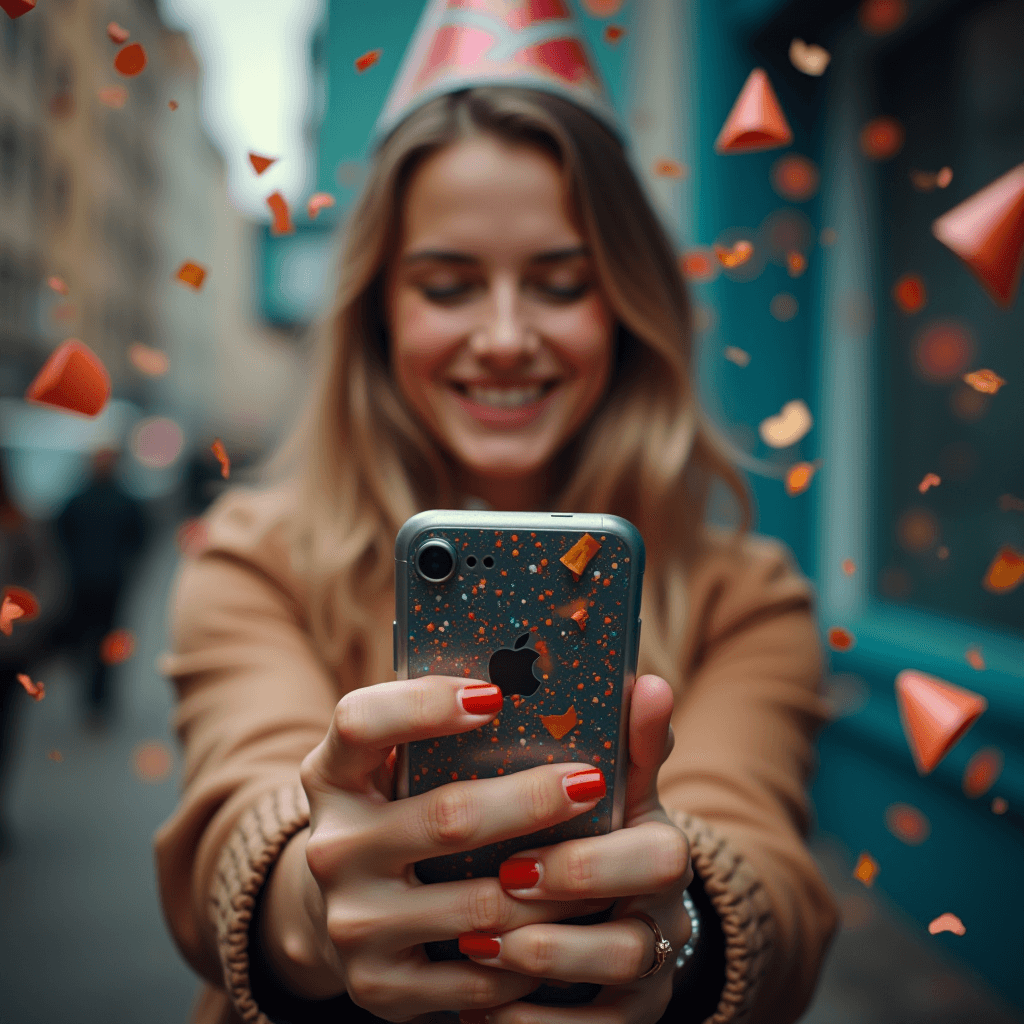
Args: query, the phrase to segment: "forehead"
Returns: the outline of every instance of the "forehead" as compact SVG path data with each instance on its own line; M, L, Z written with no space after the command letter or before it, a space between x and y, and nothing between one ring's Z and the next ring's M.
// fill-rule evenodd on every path
M402 249L441 244L477 253L488 252L518 253L559 244L579 243L583 240L572 221L558 163L554 158L536 147L507 144L486 136L455 143L430 156L415 172L407 187L402 214Z

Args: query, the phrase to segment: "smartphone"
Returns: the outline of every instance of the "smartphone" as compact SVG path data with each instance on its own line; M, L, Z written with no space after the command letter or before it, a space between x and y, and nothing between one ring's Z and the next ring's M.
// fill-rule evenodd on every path
M499 864L520 851L616 830L623 826L631 694L636 672L645 550L640 532L624 518L600 514L443 510L428 510L410 517L398 532L395 548L394 666L398 680L433 675L461 676L498 685L504 694L504 708L490 723L474 731L399 745L396 767L396 799L408 798L453 781L497 777L548 763L577 762L599 766L604 773L608 792L593 810L561 824L478 849L416 862L414 872L424 884L498 875ZM547 1004L589 1003L601 989L600 984L547 982L524 1001ZM424 944L431 961L466 959L452 940ZM613 908L559 923L600 923L610 918Z

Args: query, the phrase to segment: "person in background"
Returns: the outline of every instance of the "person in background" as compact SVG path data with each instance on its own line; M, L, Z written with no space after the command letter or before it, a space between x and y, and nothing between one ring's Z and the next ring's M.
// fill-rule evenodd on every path
M64 638L74 653L86 684L85 697L87 724L94 727L108 723L112 711L112 697L109 685L108 668L101 656L102 640L114 627L122 593L144 548L149 531L144 503L124 489L114 476L121 450L110 445L94 451L91 461L91 478L86 486L69 500L56 520L57 531L62 546L72 591Z

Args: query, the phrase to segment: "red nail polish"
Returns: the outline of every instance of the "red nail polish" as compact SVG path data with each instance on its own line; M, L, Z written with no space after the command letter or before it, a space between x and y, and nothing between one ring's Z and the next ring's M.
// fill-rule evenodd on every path
M570 800L580 803L603 797L606 792L606 786L603 774L598 768L590 768L564 777L563 782Z
M459 934L458 941L459 950L463 955L487 959L496 958L500 953L500 942L496 937L484 933L472 932Z
M502 709L503 699L502 691L496 686L478 684L474 686L463 687L459 694L464 710L471 714L492 714Z
M502 886L506 888L521 889L532 888L538 883L540 875L538 862L534 858L521 857L510 859L501 864L499 870L499 880Z

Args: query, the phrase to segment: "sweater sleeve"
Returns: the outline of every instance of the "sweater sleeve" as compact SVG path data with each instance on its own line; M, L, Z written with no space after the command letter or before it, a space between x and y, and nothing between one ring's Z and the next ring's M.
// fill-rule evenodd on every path
M216 520L209 527L209 544L199 556L185 559L177 572L170 604L171 648L162 658L160 669L172 680L178 698L174 724L184 752L185 765L180 804L155 836L155 855L162 908L175 942L189 964L204 978L227 991L239 1016L248 1022L268 1023L253 999L249 983L248 930L257 894L288 839L308 824L310 810L298 775L302 759L326 736L339 695L336 683L311 646L300 604L266 556L248 557L246 544L217 542L228 534Z
M813 588L794 566L788 549L776 540L746 537L742 549L717 553L697 570L684 686L673 713L674 749L658 775L662 804L690 840L693 865L720 921L725 943L725 982L715 1013L707 1019L715 1024L788 1024L798 1019L808 1005L838 923L837 907L806 846L811 814L806 787L815 766L814 741L828 714L819 693L824 658L813 615Z

